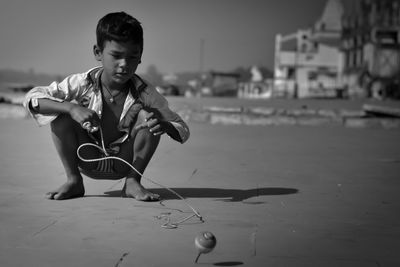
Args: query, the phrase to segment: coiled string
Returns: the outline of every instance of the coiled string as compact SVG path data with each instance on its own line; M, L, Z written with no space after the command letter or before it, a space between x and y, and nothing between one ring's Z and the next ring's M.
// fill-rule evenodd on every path
M107 152L104 143L103 133L101 127L91 127L90 123L86 122L81 126L91 132L99 130L100 131L101 143L102 147L92 143L85 143L80 145L77 150L77 155L79 159L85 162L98 162L103 160L112 159L121 161L127 165L138 174L139 174L141 178L146 180L152 183L169 191L175 195L180 199L192 210L193 214L174 222L173 223L169 215L170 214L163 214L155 218L166 220L164 221L166 222L162 224L161 227L167 229L174 229L178 227L178 225L183 223L196 216L202 224L204 222L203 218L197 210L191 206L185 198L172 189L157 182L145 176L141 173L131 164L125 160L121 158L114 156L110 156ZM83 158L80 153L81 149L89 146L94 147L101 151L104 155L104 157L88 159Z

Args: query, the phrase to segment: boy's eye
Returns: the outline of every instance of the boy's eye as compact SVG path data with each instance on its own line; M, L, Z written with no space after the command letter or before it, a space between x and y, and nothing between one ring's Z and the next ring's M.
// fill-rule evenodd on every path
M127 59L132 61L136 61L140 60L140 57L136 56L128 56ZM115 59L120 59L124 58L124 55L116 54L109 54Z
M110 55L114 58L121 58L122 56L118 54L112 54Z

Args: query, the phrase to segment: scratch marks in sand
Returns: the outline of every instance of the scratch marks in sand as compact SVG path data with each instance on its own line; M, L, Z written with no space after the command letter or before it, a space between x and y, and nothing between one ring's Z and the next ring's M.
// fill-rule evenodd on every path
M197 168L195 169L194 170L188 180L191 180L196 173L197 173L198 169Z
M129 254L129 252L124 252L126 253L123 253L121 257L120 257L118 261L115 265L115 267L119 267L122 262L123 262L124 258L128 256Z
M252 256L256 256L257 254L257 240L256 240L257 238L258 224L256 224L253 231L250 236L251 246L252 244Z
M58 220L54 220L52 221L48 224L43 227L38 231L32 234L33 238L34 237L41 233L53 225L58 222Z

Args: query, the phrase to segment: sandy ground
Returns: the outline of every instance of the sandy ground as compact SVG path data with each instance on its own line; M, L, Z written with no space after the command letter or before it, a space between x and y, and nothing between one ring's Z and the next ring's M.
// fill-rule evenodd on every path
M122 182L85 179L86 194L84 198L62 201L51 201L43 198L44 193L59 186L65 179L62 167L51 141L48 127L38 128L31 119L0 119L0 126L0 266L243 266L400 266L400 197L398 191L400 187L400 130L366 129L352 129L341 127L298 127L292 126L266 127L224 126L194 123L190 125L192 133L191 139L184 146L164 137L145 175L172 188L184 196L205 218L204 224L194 219L172 230L160 228L163 221L157 217L168 212L174 221L189 214L190 209L167 191L146 181L145 185L165 198L162 203L144 203L119 197ZM193 262L197 254L194 244L195 234L207 230L213 232L219 242L212 253L202 255L197 265Z

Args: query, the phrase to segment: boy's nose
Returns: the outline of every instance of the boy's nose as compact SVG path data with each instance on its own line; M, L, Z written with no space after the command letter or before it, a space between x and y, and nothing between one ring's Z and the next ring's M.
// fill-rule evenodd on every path
M124 67L127 66L127 60L125 59L120 59L119 61L119 65L120 67Z

